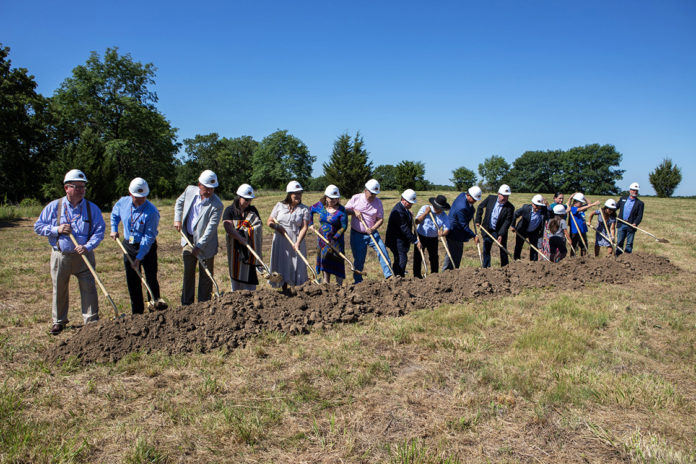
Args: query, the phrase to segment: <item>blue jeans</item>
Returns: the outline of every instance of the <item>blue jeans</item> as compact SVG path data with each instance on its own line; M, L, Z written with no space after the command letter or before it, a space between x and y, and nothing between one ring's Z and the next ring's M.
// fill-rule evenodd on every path
M363 271L368 245L373 248L378 255L383 274L385 278L391 277L392 273L390 269L391 262L385 262L369 235L358 232L351 229L350 238L350 242L354 260L354 265L355 269ZM373 235L384 255L388 259L386 248L377 231ZM361 274L353 273L355 283L359 283L363 280Z
M632 227L625 224L621 224L618 229L617 234L617 241L618 247L620 247L627 253L632 253L632 250L635 233L635 229ZM618 248L615 252L617 256L622 253ZM624 245L624 240L625 242L625 248Z

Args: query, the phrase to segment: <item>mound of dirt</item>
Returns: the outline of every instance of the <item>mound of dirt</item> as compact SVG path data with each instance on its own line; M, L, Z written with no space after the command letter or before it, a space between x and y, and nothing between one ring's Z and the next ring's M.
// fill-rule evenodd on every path
M667 258L651 255L631 254L615 259L573 258L557 263L517 261L504 268L466 268L430 275L424 280L394 278L387 281L365 281L361 284L338 287L332 284L317 285L309 282L292 290L289 295L265 288L256 292L243 291L226 294L220 299L164 311L97 322L83 327L73 336L50 347L45 356L47 360L55 362L73 356L83 363L116 361L134 351L163 351L167 353L206 352L223 347L230 351L244 345L247 340L262 331L280 331L292 334L308 332L312 327L323 328L338 323L353 323L367 316L401 316L413 310L437 307L442 304L460 303L473 298L487 298L516 294L525 289L555 286L561 278L565 287L578 287L591 282L617 283L645 275L655 275L679 271Z

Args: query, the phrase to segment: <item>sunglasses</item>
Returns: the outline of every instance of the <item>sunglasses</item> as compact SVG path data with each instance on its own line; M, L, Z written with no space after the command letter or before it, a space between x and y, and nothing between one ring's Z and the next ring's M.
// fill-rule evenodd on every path
M66 184L66 186L75 190L85 190L86 188L86 186L84 185L82 185Z

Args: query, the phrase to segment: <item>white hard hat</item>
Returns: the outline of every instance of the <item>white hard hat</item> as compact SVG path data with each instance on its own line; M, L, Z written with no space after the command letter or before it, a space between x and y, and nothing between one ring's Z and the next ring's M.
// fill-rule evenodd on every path
M534 205L541 206L545 206L544 199L542 195L538 194L532 197L532 202Z
M340 198L340 194L339 189L338 187L332 184L330 184L330 185L326 187L324 194L328 197L334 199Z
M206 187L210 188L214 188L218 187L218 180L216 174L211 170L204 170L199 177L199 182Z
M468 189L468 193L473 199L477 201L481 199L482 193L482 189L478 186L473 186Z
M138 198L147 197L149 193L149 187L146 181L143 178L137 177L130 182L129 191L133 196Z
M76 181L87 182L87 178L83 172L77 169L74 169L67 172L64 178L64 184L69 182Z
M366 182L365 187L367 190L374 194L379 194L380 192L380 186L379 182L375 179L371 179Z
M604 206L611 209L617 209L617 205L615 200L613 199L607 199Z
M411 204L415 204L417 201L417 196L415 191L411 189L407 189L402 193L401 197Z
M633 182L629 187L629 190L634 190L639 191L640 187L638 183L637 182Z
M292 181L287 184L286 189L286 193L291 193L300 191L304 191L300 183L296 181Z
M558 204L553 207L553 213L559 215L564 215L566 214L566 210L565 206L561 204Z
M511 191L510 187L506 184L502 184L499 189L498 192L498 194L503 194L501 195L507 196L511 195Z
M236 192L236 195L246 199L254 199L255 197L254 191L252 187L248 184L244 183L239 186Z
M583 193L579 193L579 192L573 196L573 200L579 201L580 202L584 204L588 203L587 202Z

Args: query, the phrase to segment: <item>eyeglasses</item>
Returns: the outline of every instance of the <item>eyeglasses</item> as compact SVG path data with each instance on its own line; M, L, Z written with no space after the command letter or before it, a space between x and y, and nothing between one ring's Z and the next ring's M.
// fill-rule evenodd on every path
M75 190L85 190L86 188L86 186L84 185L78 185L70 184L66 184L66 186Z

